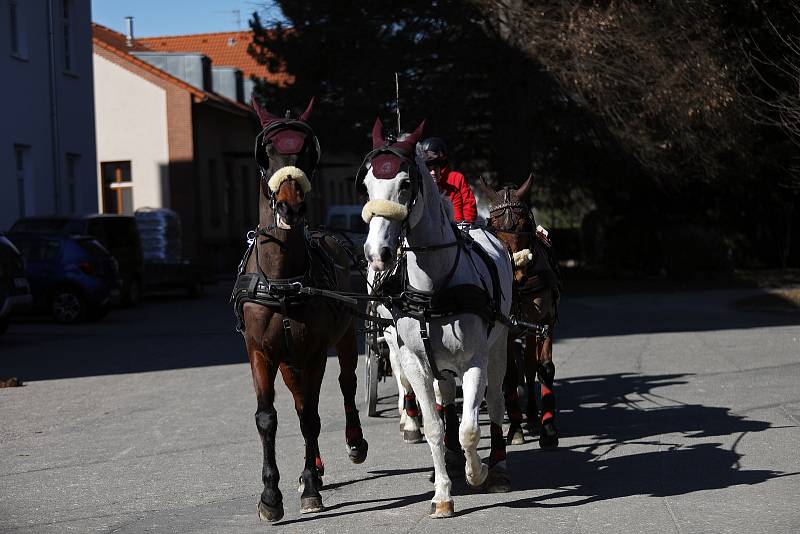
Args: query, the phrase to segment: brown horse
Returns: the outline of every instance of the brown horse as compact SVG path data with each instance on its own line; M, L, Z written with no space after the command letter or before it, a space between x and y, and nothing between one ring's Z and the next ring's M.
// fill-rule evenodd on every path
M553 387L555 369L552 359L552 335L556 321L560 292L557 264L554 260L551 243L543 233L538 231L533 215L525 200L532 184L533 174L517 190L507 186L495 192L481 177L480 185L490 203L488 224L505 244L514 259L514 274L512 314L522 321L547 326L545 334L525 332L524 375L527 386L527 414L528 427L533 435L539 433L539 443L541 448L555 448L558 444L558 434L555 422L556 411ZM505 382L506 404L510 425L506 440L514 445L524 443L521 426L522 418L517 391L519 379L515 354L520 352L513 329L509 335L507 372ZM534 385L538 373L541 389L541 407L537 402Z
M263 129L256 139L256 158L260 168L259 223L253 242L243 262L234 292L235 305L251 368L257 401L256 423L263 447L263 490L258 505L259 518L272 522L280 520L284 512L275 455L277 415L274 405L276 375L279 371L293 398L305 444L305 464L300 478L302 486L301 514L323 510L320 491L324 469L318 445L320 426L318 407L328 348L335 345L340 365L339 381L343 396L346 419L346 439L349 457L355 463L364 462L367 452L355 404L357 353L353 319L342 302L329 296L320 296L318 290L349 291L350 260L344 250L328 234L307 234L304 223L305 202L320 155L318 142L308 122L314 100L297 120L272 115L253 102Z

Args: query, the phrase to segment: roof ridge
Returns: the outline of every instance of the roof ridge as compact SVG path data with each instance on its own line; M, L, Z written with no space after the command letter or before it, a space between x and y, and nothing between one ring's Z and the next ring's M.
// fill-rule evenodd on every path
M223 95L198 88L179 78L151 64L140 59L126 51L118 48L111 44L93 36L93 43L117 55L142 69L150 72L173 84L183 88L195 96L217 101L232 105L241 109L249 110L249 106L245 104L231 99Z
M199 33L181 34L167 35L163 35L147 37L139 37L138 39L152 40L159 39L172 39L192 37L197 37L211 35L240 34L252 34L254 30L233 30L229 31L209 32Z

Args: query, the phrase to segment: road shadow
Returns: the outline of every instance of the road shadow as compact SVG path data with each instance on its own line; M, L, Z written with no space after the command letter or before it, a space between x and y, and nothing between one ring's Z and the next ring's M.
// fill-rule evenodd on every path
M599 501L639 495L659 497L672 496L739 485L756 485L775 478L800 474L766 470L748 470L741 467L742 454L736 451L736 444L746 434L761 432L773 428L769 422L752 419L733 413L728 408L682 403L652 391L657 388L688 383L689 374L644 375L628 373L574 377L557 381L555 390L559 400L559 429L562 437L584 438L580 444L546 452L536 447L523 450L513 446L508 449L509 470L513 473L513 493L535 490L547 493L464 510L464 514L493 507L523 508L536 507L568 507ZM688 438L735 437L734 446L726 449L721 442L687 443ZM656 450L626 455L622 447L631 445L649 446Z
M562 297L558 323L555 330L555 340L583 337L596 337L671 332L690 332L800 325L800 308L762 309L739 305L742 301L775 297L765 290L746 290L721 290L666 294L631 294L584 297L571 296L567 291Z

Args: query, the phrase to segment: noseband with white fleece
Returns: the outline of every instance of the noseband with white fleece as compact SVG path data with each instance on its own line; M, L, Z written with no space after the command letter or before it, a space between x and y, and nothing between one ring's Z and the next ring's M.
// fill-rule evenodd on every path
M268 187L274 194L278 191L282 183L287 180L292 179L296 181L304 194L308 193L311 189L310 181L304 171L294 166L285 166L276 171L268 181Z
M375 199L366 203L362 210L362 218L368 225L374 216L381 216L391 220L404 221L408 215L408 208L401 204L392 201L381 199Z

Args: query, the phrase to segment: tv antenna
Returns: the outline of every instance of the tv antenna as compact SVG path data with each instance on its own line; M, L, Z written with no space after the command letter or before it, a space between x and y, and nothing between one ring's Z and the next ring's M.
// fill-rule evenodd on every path
M241 30L241 9L232 9L234 10L217 11L213 11L213 13L232 14L234 17L236 24L238 30Z

